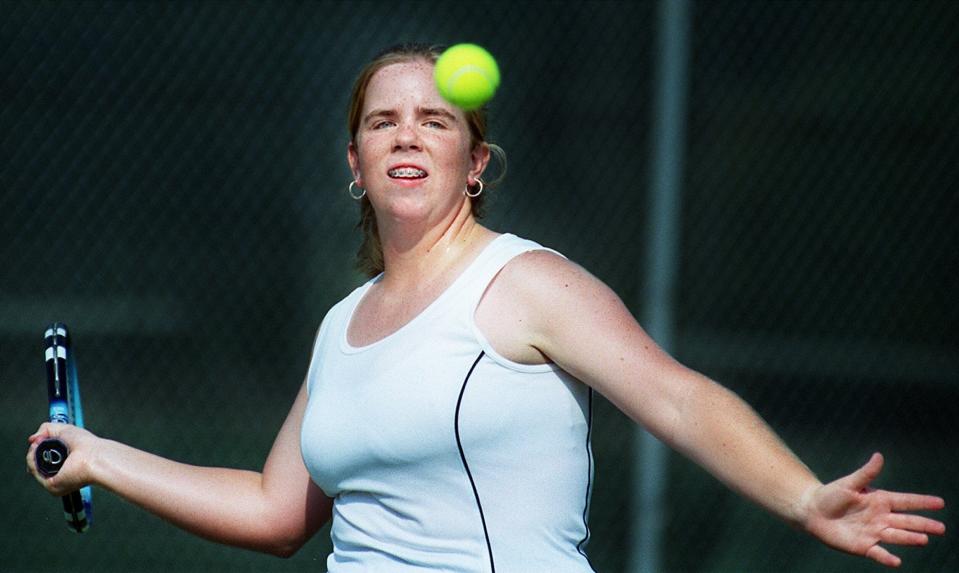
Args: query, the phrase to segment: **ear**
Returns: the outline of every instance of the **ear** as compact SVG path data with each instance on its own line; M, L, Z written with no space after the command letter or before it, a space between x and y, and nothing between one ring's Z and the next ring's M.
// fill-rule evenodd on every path
M470 158L471 164L471 168L468 175L467 183L471 185L483 174L490 160L490 149L488 143L482 142L472 148Z
M361 178L361 174L359 166L359 159L356 147L353 141L350 141L348 145L348 161L353 177L357 184L362 188L363 184Z

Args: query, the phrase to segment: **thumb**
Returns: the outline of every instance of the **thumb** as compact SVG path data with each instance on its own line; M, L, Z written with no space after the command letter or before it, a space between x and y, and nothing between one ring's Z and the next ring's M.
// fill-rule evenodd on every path
M877 452L873 454L865 464L849 476L849 485L857 490L864 490L873 482L882 470L884 463L883 455Z

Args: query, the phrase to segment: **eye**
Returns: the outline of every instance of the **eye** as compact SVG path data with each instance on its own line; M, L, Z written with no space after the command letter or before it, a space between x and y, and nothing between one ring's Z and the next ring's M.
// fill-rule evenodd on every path
M394 122L387 120L376 121L373 125L372 123L371 129L376 130L383 129L390 126L395 125Z
M429 120L424 123L425 126L435 129L443 129L447 126L441 122L436 120Z

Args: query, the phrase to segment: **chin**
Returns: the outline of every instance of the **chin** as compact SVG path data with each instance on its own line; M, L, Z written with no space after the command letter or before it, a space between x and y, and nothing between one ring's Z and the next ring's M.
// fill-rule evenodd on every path
M426 219L433 210L433 205L426 201L424 197L408 196L403 197L393 196L378 207L374 205L375 210L379 213L382 212L392 219L399 221L414 221Z

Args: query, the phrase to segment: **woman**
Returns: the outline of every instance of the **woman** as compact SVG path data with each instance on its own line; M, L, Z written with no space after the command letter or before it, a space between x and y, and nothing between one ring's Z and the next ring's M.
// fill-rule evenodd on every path
M169 461L69 426L44 424L30 439L27 467L50 492L59 495L90 483L112 491L187 530L216 541L289 556L332 516L334 548L327 565L334 572L415 570L590 571L585 549L592 462L589 446L590 403L594 389L673 448L692 458L731 488L832 547L894 567L901 563L883 545L922 545L946 528L936 520L903 512L943 508L942 498L869 489L883 464L878 453L850 476L822 485L745 403L723 387L675 362L651 341L606 285L560 255L512 235L500 235L478 224L476 214L484 187L481 178L491 157L481 113L460 111L439 97L431 75L438 50L406 45L377 57L358 78L351 105L348 159L354 178L349 193L362 201L364 240L360 262L374 277L329 311L317 336L309 372L261 472L190 466ZM53 435L67 442L73 452L59 475L46 480L37 475L33 456L38 442Z

